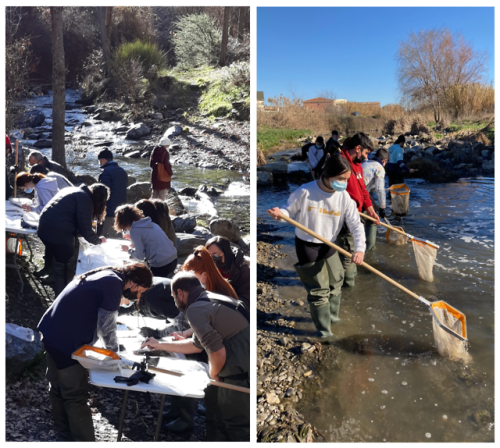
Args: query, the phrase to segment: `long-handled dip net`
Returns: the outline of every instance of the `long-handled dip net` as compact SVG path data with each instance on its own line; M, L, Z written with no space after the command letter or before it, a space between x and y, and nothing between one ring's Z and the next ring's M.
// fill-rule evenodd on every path
M391 226L388 220L386 218L385 220L387 224L379 223L389 229L386 234L386 238L390 244L401 245L405 244L411 240L413 248L420 278L431 283L434 279L433 274L433 268L437 255L438 245L427 240L418 238L406 233L403 228ZM360 216L373 221L376 221L366 214L360 213Z
M433 273L433 268L437 255L438 246L428 241L413 237L411 239L420 278L428 282L432 282L434 280Z
M389 189L391 200L392 208L396 216L404 216L408 214L409 208L409 204L410 190L406 184L393 184Z
M452 357L467 357L467 338L466 319L465 315L455 308L443 301L430 302L424 298L414 293L366 263L364 261L361 265L427 306L433 318L433 329L434 337L437 349L440 355ZM282 214L280 218L291 224L338 251L341 254L349 258L353 258L351 254L328 240L312 231L301 224Z

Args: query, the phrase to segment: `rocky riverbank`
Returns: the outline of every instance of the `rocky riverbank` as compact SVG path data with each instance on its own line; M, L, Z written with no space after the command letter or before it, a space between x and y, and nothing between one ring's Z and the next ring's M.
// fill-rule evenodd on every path
M481 176L494 177L494 168L495 146L481 133L468 135L459 139L445 137L439 140L429 134L408 135L406 145L404 149L404 161L409 168L417 169L418 171L407 177L417 177L434 183L453 182L460 178ZM292 150L287 151L285 155L276 155L268 157L266 164L258 167L258 185L263 186L269 185L278 179L296 178L306 180L311 180L309 172L304 169L295 169L291 163L299 158L300 146L296 151ZM389 148L395 140L394 136L387 135L372 139L375 148ZM301 141L301 145L306 143Z
M287 256L279 251L282 246L274 244L279 238L269 234L275 227L258 221L257 266L257 435L259 442L325 442L323 436L308 422L306 417L295 409L296 404L302 399L303 389L307 387L315 387L319 380L317 373L326 359L335 362L339 355L338 349L331 345L322 345L318 342L308 341L294 332L295 321L280 309L286 306L307 307L305 299L288 300L280 297L276 284L273 280L278 273L278 269L275 264L277 260Z

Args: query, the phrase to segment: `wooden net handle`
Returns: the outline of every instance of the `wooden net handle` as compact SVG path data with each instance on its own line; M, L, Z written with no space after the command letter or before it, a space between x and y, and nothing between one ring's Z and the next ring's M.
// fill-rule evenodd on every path
M407 234L399 229L396 228L386 224L380 222L380 226L381 225L391 230L401 234L405 236L407 236ZM370 216L365 214L361 212L359 212L360 216L361 216L374 222L376 222L376 220Z
M340 253L349 258L352 258L352 255L348 252L331 242L302 225L281 213L280 218L291 224L310 235L326 244L335 249ZM370 271L374 273L393 285L400 289L414 298L419 300L419 296L398 283L376 269L364 262L362 262L361 265Z

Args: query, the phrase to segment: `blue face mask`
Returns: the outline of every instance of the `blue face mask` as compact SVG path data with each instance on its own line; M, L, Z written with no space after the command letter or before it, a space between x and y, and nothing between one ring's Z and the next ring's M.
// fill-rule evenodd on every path
M341 192L346 190L347 186L347 182L340 181L336 180L332 181L334 182L330 182L331 187L336 191Z
M316 148L320 149L323 147L320 145L316 144Z
M32 188L28 189L25 189L24 192L29 194L33 192L34 189Z

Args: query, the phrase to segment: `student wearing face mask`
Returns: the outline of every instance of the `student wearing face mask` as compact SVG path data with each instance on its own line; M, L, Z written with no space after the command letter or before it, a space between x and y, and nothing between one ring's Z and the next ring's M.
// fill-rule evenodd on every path
M16 175L16 184L18 188L28 194L34 191L35 195L33 206L23 206L24 209L28 211L32 211L40 214L48 203L59 191L57 183L57 180L46 176L42 174L32 174L25 172Z
M339 140L339 133L337 130L333 130L331 138L326 142L326 153L330 155L331 156L333 155L341 152L341 146L338 140Z
M88 371L70 356L83 345L94 345L100 337L106 348L117 352L119 349L116 319L118 315L118 309L124 297L131 299L134 293L138 299L152 284L152 274L149 268L140 262L122 266L98 268L77 277L67 285L41 319L38 325L42 341L46 349L47 367L46 377L50 383L49 394L52 406L52 415L55 429L62 441L95 441L91 412L87 404L88 394Z
M327 239L331 241L335 241L342 227L347 226L354 239L354 252L352 260L353 264L362 264L365 250L365 235L355 203L346 191L348 179L351 175L351 167L347 160L340 155L334 155L327 160L320 179L303 185L292 193L285 207L268 210L269 216L279 221L282 214L291 218ZM298 262L294 266L306 290L312 318L317 330L317 335L321 338L332 337L331 323L338 321L342 286L344 279L344 270L337 251L299 229L295 229L295 246Z
M308 161L310 167L312 171L314 179L318 179L320 177L324 164L326 156L324 141L323 136L318 136L316 139L315 144L310 147L307 153Z
M231 246L230 241L226 238L219 235L208 240L205 246L223 277L228 280L238 296L238 299L243 301L248 308L250 308L250 268L246 261L242 250L236 247Z
M366 160L368 155L373 149L373 145L369 137L364 132L359 132L345 142L341 154L349 163L351 170L351 174L348 181L346 190L355 203L358 211L359 212L363 211L376 220L376 224L380 225L380 220L374 209L368 192L366 188L363 176L363 170L361 164ZM345 225L340 232L337 239L337 243L341 248L353 254L355 250L355 243L353 235ZM357 269L356 264L351 263L351 260L347 257L340 255L345 271L344 286L353 287L355 284L355 278L357 274Z

